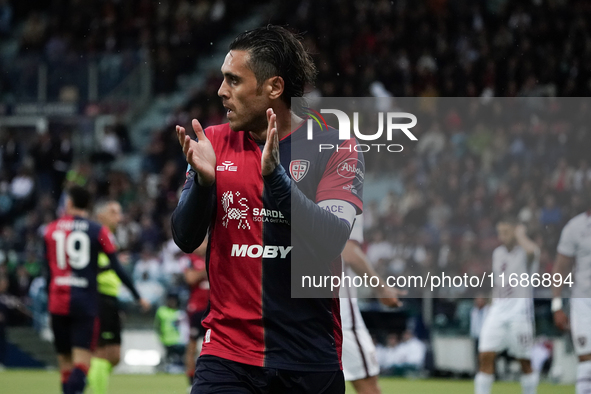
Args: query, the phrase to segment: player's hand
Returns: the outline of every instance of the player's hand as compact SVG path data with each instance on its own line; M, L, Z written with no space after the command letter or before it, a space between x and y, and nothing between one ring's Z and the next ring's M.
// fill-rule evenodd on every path
M569 329L569 323L568 318L566 314L563 310L557 310L557 311L553 313L554 322L557 328L564 331Z
M176 128L177 137L185 155L187 161L197 173L199 183L204 186L208 186L213 184L215 180L215 173L216 157L212 146L208 138L206 137L200 124L196 119L192 119L192 126L197 137L197 141L190 138L190 136L186 135L185 128L177 125Z
M140 306L141 309L144 313L149 311L151 307L151 305L149 301L143 298L140 298L139 302Z
M406 295L407 291L389 287L380 287L378 293L379 297L379 301L384 305L388 307L402 307L403 303L400 299L400 297Z
M279 141L277 129L276 116L271 108L269 108L266 113L268 122L267 134L266 139L266 143L263 149L261 161L261 170L263 176L271 174L280 162L279 153Z

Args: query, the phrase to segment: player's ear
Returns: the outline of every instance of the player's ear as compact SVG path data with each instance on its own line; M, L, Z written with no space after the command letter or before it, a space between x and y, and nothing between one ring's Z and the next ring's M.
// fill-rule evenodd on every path
M270 77L267 81L267 88L268 94L270 99L278 99L283 94L284 88L284 81L282 77L278 76Z

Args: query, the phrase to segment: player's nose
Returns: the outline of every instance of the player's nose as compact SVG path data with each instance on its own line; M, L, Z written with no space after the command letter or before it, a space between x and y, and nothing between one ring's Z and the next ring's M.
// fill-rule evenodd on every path
M229 98L229 92L225 79L224 79L221 84L219 89L218 90L218 96L225 99Z

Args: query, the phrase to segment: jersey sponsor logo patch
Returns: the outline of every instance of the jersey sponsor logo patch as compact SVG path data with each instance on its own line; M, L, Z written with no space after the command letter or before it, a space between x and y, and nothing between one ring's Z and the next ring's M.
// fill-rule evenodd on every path
M357 194L357 189L351 184L343 186L343 190L349 191L353 193L353 194Z
M293 180L297 182L301 181L305 177L308 172L311 163L307 160L292 160L290 163L289 169Z
M282 259L286 258L293 246L258 245L238 244L233 244L231 254L232 257L244 257L257 258L262 256L264 258L276 258L278 257Z
M222 163L223 164L216 167L217 171L222 171L220 172L227 171L235 172L237 171L237 167L233 162L229 161L225 161Z
M344 213L344 206L342 205L338 205L334 204L332 205L328 205L324 207L324 209L332 213Z
M211 340L211 329L208 329L206 332L204 339L205 343L209 343Z
M359 160L354 158L350 158L343 161L338 165L337 170L338 175L344 178L349 179L357 178L362 183L364 179L364 167L363 163Z
M222 224L226 229L232 220L232 222L237 221L237 228L250 230L251 228L247 218L248 212L250 208L247 204L248 199L244 197L239 198L241 193L237 191L235 193L231 191L225 191L222 196L221 201L225 214L222 219Z
M83 288L87 288L89 283L87 279L82 277L67 276L64 276L60 277L56 277L55 280L55 284L58 286L65 286Z
M262 208L253 208L252 215L253 213L253 221L258 222L263 222L283 224L289 224L288 220L284 216L280 211Z

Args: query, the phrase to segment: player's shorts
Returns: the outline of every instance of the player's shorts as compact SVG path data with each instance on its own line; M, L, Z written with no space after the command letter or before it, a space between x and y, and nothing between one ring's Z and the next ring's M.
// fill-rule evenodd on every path
M578 356L591 354L591 299L587 298L572 298L570 304L571 333L575 351Z
M70 354L74 347L86 349L92 351L95 349L97 343L99 328L99 321L97 317L80 315L61 315L51 314L51 325L54 336L54 346L58 354Z
M194 341L201 337L205 336L205 330L201 323L204 314L206 310L194 312L192 313L188 313L190 326L190 339Z
M501 308L495 308L492 306L485 320L480 334L479 343L479 352L500 352L506 349L511 356L520 359L530 359L534 336L534 323L532 318L524 314L518 314L508 313Z
M371 337L366 328L353 330L343 330L342 361L344 376L346 381L354 381L378 375L380 371L380 367L377 360L376 350Z
M288 394L303 393L326 394L344 394L346 389L342 371L324 372L310 372L292 371L254 366L231 361L214 356L205 355L198 357L191 394L213 393L244 394L275 393Z
M98 346L101 347L108 345L121 345L121 332L122 328L121 321L119 303L116 297L108 296L109 295L99 294L99 309L100 331L98 342Z

